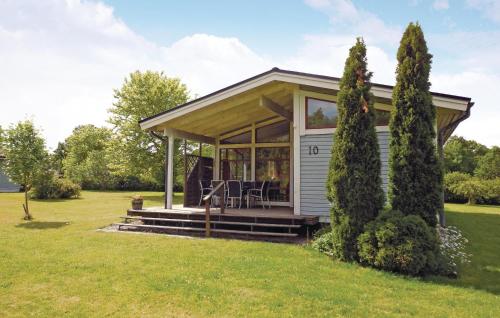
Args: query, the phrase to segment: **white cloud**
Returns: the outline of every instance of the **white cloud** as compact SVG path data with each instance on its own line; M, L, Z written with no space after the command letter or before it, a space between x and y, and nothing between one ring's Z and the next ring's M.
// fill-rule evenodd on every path
M312 7L325 13L329 18L333 28L333 32L337 34L349 35L352 37L363 36L367 43L389 45L393 46L398 43L401 32L402 31L399 27L386 25L379 17L372 13L358 8L349 0L305 0L306 3Z
M55 0L50 2L24 1L0 2L0 60L2 64L2 75L0 79L0 125L6 125L30 117L43 129L49 145L53 147L67 136L76 125L88 123L103 125L108 116L107 110L113 103L113 88L119 88L127 75L134 70L163 70L167 75L180 77L195 94L204 94L271 67L264 59L258 56L236 38L223 38L200 34L184 38L167 47L161 47L144 39L114 15L112 8L100 3Z
M448 0L435 0L432 5L435 10L444 10L449 9L449 4Z
M495 22L500 23L500 0L467 0L467 2L468 6L474 9L478 10L483 13L483 15Z

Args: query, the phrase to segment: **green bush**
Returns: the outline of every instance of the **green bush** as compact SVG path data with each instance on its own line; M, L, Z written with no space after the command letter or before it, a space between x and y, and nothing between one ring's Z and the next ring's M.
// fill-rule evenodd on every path
M48 174L45 178L41 178L35 183L32 195L30 195L34 198L39 199L55 199L74 198L79 197L81 188L80 186L68 179L60 178L57 177L53 174Z
M438 237L434 228L428 225L420 216L414 215L404 215L398 211L383 212L375 221L366 224L365 230L358 238L358 246L360 262L365 265L384 270L394 272L415 276L436 273L440 271L441 265L441 260Z
M311 244L312 248L322 253L326 254L330 256L333 256L333 234L332 230L330 226L328 226L315 233L313 240Z
M461 182L467 181L473 178L469 174L460 172L452 172L450 173L446 173L444 177L444 197L446 202L450 202L463 203L467 202L467 197L457 194L455 190Z

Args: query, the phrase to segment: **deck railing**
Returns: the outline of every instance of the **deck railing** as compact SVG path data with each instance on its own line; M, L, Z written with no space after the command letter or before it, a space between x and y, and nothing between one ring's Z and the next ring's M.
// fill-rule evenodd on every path
M225 209L225 195L224 182L221 182L204 197L202 198L205 202L205 235L206 237L210 237L210 206L212 198L215 194L222 192L222 195L219 196L221 200L220 199L220 204L221 214L223 214Z

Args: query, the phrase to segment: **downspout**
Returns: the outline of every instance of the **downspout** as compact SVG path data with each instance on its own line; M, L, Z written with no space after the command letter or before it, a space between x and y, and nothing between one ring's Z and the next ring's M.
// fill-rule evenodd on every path
M167 169L168 165L168 147L167 145L168 137L163 136L151 130L149 132L151 136L158 139L163 143L165 144L165 153L164 174L164 194L165 192L164 204L165 210L167 207L167 193L168 181L167 183L168 173Z
M443 150L444 144L444 138L446 133L450 131L450 136L461 122L470 117L470 111L474 103L469 101L466 111L458 118L439 130L438 135L438 154L442 163L444 159L444 154ZM446 227L446 222L445 217L444 208L440 211L439 218L439 222L441 227ZM442 206L444 207L444 188L441 194L441 198Z

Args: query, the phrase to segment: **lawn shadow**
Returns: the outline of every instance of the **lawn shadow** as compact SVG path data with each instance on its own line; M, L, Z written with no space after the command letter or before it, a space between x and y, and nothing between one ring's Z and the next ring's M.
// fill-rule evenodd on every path
M467 252L472 254L470 264L463 265L459 269L459 275L458 279L451 279L443 277L428 277L426 281L440 284L444 284L459 287L471 288L488 292L496 295L500 295L500 255L498 252L498 246L500 246L500 214L476 213L469 212L465 213L460 212L446 211L447 224L451 226L456 226L469 241L467 245Z
M70 224L69 222L46 222L36 221L33 221L29 222L21 223L15 226L19 228L32 229L55 229L60 228L66 226Z

